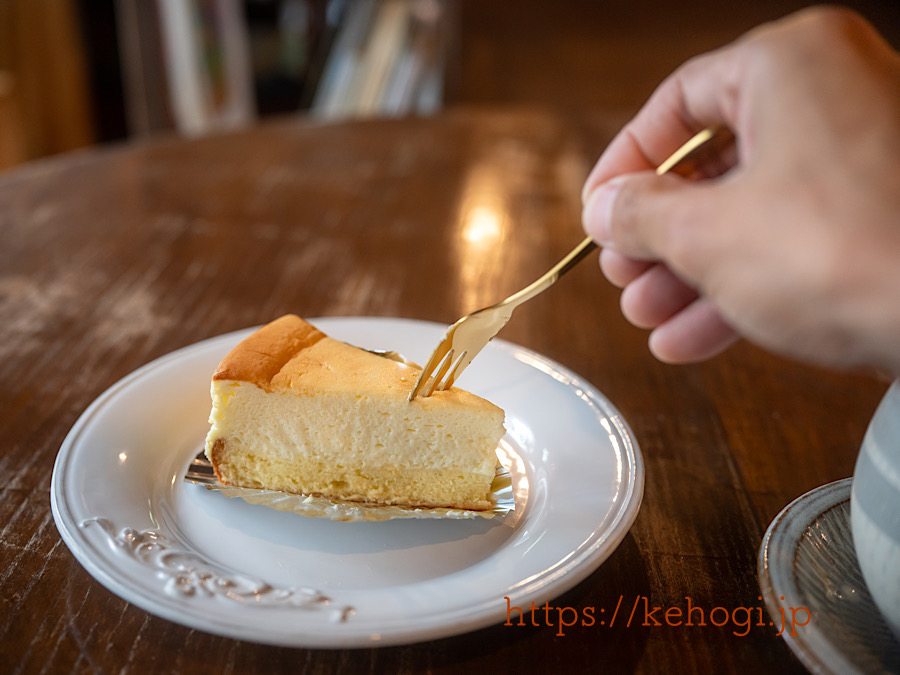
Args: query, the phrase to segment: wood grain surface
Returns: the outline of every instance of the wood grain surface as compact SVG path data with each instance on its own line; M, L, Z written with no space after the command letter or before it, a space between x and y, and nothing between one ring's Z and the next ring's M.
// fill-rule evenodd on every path
M496 627L424 644L359 650L308 650L269 647L213 636L155 617L119 599L90 577L62 543L52 520L49 497L52 466L64 436L92 400L130 371L177 348L291 312L308 317L350 315L408 317L449 323L464 313L493 302L533 280L581 239L579 190L591 164L623 120L532 111L462 109L433 118L325 125L286 120L234 135L187 141L171 139L79 153L25 166L0 177L0 578L0 672L438 672L803 672L802 667L772 627L754 627L740 637L733 627L576 627L559 637L553 627ZM502 336L561 362L593 383L617 405L637 437L647 466L643 506L627 538L598 570L553 604L611 609L619 598L647 597L651 605L719 607L760 606L756 553L768 523L792 499L817 486L850 475L865 427L887 385L875 378L828 372L779 359L742 343L707 364L676 367L656 363L646 349L646 334L628 325L618 312L618 291L605 283L592 256L549 291L519 310ZM466 243L466 228L488 213L498 234L495 247Z

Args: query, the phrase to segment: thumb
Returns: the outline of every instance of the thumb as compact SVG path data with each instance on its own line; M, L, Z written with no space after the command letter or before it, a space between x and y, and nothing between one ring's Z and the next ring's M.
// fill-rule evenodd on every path
M652 172L643 172L623 175L610 180L592 191L585 204L582 216L584 231L601 245L628 257L641 260L661 260L666 261L682 252L679 245L690 239L691 226L704 219L698 217L705 208L701 184L671 175L660 176Z

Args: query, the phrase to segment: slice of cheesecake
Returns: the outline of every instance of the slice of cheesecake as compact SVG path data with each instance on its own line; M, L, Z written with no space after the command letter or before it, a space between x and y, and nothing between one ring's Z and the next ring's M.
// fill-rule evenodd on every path
M212 410L205 450L221 483L241 487L262 488L350 501L418 507L448 507L483 511L491 507L490 488L497 464L495 448L504 433L502 409L457 387L409 402L407 397L419 374L419 369L332 339L295 315L286 315L266 325L241 342L222 360L211 381Z

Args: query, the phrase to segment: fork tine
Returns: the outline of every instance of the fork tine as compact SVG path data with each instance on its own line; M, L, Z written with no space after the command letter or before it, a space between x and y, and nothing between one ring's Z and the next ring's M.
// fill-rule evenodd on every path
M447 375L439 389L444 390L450 389L460 373L464 370L467 365L471 362L472 358L468 357L469 353L468 351L463 351L452 368Z
M477 355L480 351L480 349L475 351L465 351L461 354L454 367L448 375L441 389L448 389L452 387L457 379Z
M424 396L427 397L434 393L435 389L443 389L439 385L447 372L453 364L454 356L454 351L451 347L442 362L439 369L434 375Z
M449 332L438 345L433 352L415 384L407 399L409 401L414 400L420 393L423 387L443 360L450 349L452 341L452 336Z

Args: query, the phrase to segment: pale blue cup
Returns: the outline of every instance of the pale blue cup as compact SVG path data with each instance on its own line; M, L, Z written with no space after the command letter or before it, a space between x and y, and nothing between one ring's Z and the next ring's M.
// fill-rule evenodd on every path
M869 425L863 440L855 469L851 495L851 525L855 549L863 577L877 606L895 635L900 639L900 380L893 383L880 403Z

